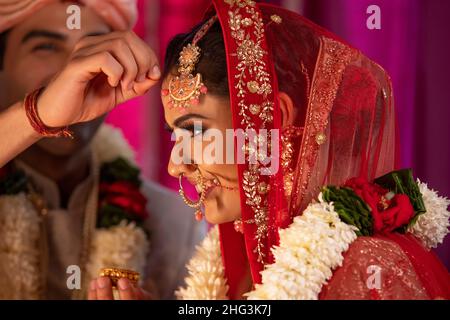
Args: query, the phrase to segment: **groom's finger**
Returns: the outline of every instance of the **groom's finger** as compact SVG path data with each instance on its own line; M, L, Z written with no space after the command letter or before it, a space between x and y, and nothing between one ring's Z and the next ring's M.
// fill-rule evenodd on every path
M132 31L125 31L123 32L114 32L103 35L86 37L77 43L74 52L75 56L79 52L93 50L102 43L115 42L119 40L125 41L129 46L138 66L138 73L136 79L138 81L143 81L145 76L147 76L154 80L159 80L160 74L153 72L155 66L159 67L159 62L157 56L151 47L147 44Z
M88 56L77 57L70 62L64 73L65 75L65 79L77 80L76 83L84 83L86 84L100 73L104 73L108 77L108 81L111 86L116 87L119 83L125 71L123 66L107 51L104 51ZM78 77L74 76L78 74Z
M154 51L140 38L133 32L125 33L125 38L131 49L134 55L139 68L137 82L144 81L148 74L152 74L152 70L156 65L159 69L159 63L156 55ZM154 80L158 80L160 77L149 77Z
M146 93L149 89L159 83L157 82L159 81L146 78L144 81L134 83L133 89L136 94L136 96L140 96Z
M129 280L124 278L120 278L118 282L120 300L134 300L136 299L132 284L131 284Z
M109 278L107 277L101 277L97 279L97 299L100 300L114 300L113 295L111 282Z
M97 291L96 280L92 280L90 283L90 285L88 293L88 300L97 300Z
M124 71L122 78L122 86L124 91L131 90L133 84L136 79L138 74L139 68L134 55L129 46L127 42L123 39L118 38L113 40L102 42L95 46L92 46L81 50L74 54L74 58L82 56L86 57L94 55L99 53L108 52L119 62L122 67Z

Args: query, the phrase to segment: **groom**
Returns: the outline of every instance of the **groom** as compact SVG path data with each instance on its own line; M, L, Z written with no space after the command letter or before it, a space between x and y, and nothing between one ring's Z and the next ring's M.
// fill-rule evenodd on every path
M104 124L103 118L71 127L75 138L44 139L21 154L5 168L0 168L0 299L56 299L85 298L90 280L98 276L99 268L108 267L128 268L140 271L144 287L156 298L170 299L184 277L184 265L192 254L194 247L203 236L203 226L195 223L191 213L175 194L152 182L142 181L133 158L133 153L119 131ZM80 1L87 5L62 1L38 1L26 13L19 4L7 31L0 28L0 109L22 100L27 93L47 84L56 75L60 74L77 49L79 55L108 52L125 64L125 79L139 66L144 44L131 32L124 32L132 27L136 17L135 3L116 1L110 1L108 6L101 6L101 1ZM67 30L67 6L77 4L81 9L81 30ZM125 46L118 50L116 46L125 43L124 37L131 44L132 50ZM140 76L136 75L128 85L139 84ZM109 285L106 278L100 278L97 286Z

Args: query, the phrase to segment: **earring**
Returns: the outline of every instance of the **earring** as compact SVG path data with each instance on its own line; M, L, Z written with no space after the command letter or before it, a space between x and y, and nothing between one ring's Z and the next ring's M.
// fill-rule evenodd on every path
M292 192L294 175L294 170L292 166L292 162L294 154L294 146L293 139L301 136L304 128L296 127L291 125L283 129L281 137L282 141L281 166L283 170L283 174L285 194L286 198L290 196Z
M186 205L192 208L196 209L195 214L195 218L197 221L201 221L203 217L203 214L201 210L201 207L205 199L206 195L206 189L203 182L203 179L201 179L201 190L202 190L200 194L199 200L195 202L187 197L183 188L182 183L182 179L184 175L182 172L179 176L179 193L183 200Z

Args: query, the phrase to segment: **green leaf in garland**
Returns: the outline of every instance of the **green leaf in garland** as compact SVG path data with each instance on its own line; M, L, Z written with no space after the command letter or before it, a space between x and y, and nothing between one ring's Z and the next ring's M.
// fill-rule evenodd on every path
M111 162L103 164L100 171L101 180L108 183L112 183L116 181L126 181L140 187L141 183L140 176L140 170L137 168L129 164L129 162L123 158L120 157L115 160Z
M401 169L403 170L394 171L387 174L374 180L374 182L383 187L397 194L404 194L408 196L414 209L415 214L407 226L403 227L401 231L405 231L407 227L415 223L415 222L420 215L426 212L424 201L418 185L414 179L411 169Z
M123 221L134 222L136 226L142 229L149 239L151 235L150 232L143 226L143 221L135 216L128 213L120 207L113 205L108 204L104 204L99 210L97 224L96 228L103 228L107 229L119 225Z
M327 202L333 202L335 209L341 220L350 225L353 225L359 229L355 232L359 236L368 236L373 234L373 220L370 207L352 190L349 188L330 186L322 188L323 199Z
M124 220L128 222L135 222L137 226L142 226L143 222L140 218L133 214L129 214L128 212L117 206L109 204L104 204L99 210L99 217L97 223L97 228L109 228L118 225Z

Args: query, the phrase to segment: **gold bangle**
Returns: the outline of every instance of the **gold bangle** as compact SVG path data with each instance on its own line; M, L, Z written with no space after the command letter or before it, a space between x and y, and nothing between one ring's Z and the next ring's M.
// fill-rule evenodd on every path
M112 286L113 288L117 288L117 283L119 279L123 278L127 279L135 285L138 283L140 276L139 272L138 272L131 270L115 268L103 268L102 270L101 268L99 275L102 277L107 277L111 280Z

